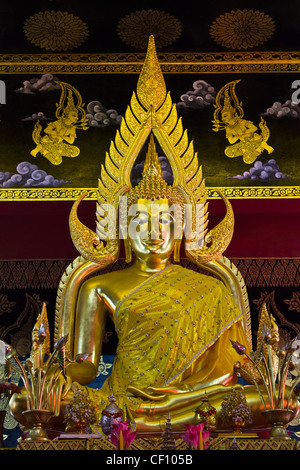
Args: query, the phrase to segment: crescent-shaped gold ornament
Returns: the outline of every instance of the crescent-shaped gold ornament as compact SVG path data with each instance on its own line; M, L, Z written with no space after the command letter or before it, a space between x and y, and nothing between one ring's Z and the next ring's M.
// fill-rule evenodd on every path
M199 164L197 155L194 151L193 141L189 141L187 131L183 129L182 119L178 118L176 104L172 104L170 94L167 90L161 68L157 58L154 37L150 36L145 60L138 80L136 93L133 92L131 100L114 139L111 143L102 166L98 184L97 219L97 234L83 225L79 220L77 214L77 209L82 197L75 203L70 215L71 236L76 247L83 257L101 265L106 266L115 260L118 254L118 239L111 239L108 234L105 247L98 235L101 231L101 225L107 216L106 211L108 207L114 207L113 213L118 214L118 208L120 197L130 193L133 189L130 177L132 169L138 156L149 138L156 139L160 147L169 161L173 174L173 180L172 189L184 199L186 205L192 208L192 214L196 214L196 205L202 205L202 237L204 241L200 248L191 252L187 249L187 255L196 263L208 262L221 256L229 244L233 234L234 221L233 212L229 201L221 192L220 195L225 202L227 210L224 220L216 227L207 233L208 216L208 207L202 168ZM143 177L151 178L149 174ZM192 229L198 229L196 225Z

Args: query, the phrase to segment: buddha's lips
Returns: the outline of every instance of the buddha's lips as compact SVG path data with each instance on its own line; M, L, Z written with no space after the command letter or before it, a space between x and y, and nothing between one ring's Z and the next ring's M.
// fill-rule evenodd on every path
M161 246L164 242L163 240L147 240L142 243L145 245L151 247L157 247Z

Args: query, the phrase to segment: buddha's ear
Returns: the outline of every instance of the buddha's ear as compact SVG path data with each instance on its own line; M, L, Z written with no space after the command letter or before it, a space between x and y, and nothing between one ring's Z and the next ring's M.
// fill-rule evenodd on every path
M176 262L180 262L180 258L181 244L185 228L185 222L184 211L177 205L176 207L175 205L175 210L174 214L175 220L174 219L175 224L174 233L175 239L173 253L173 260Z
M132 251L130 241L128 237L124 239L125 257L125 261L126 263L130 263L132 260Z
M179 239L176 239L174 245L173 256L173 260L176 262L180 262L180 257L181 241L183 240Z

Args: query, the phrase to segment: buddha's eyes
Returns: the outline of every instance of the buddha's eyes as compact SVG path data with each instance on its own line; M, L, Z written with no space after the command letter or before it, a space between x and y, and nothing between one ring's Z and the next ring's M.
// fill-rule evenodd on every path
M139 225L148 224L154 217L147 213L138 213L133 217L132 217L131 221ZM159 224L164 225L166 225L173 221L174 221L174 219L173 215L168 212L160 212L159 215L158 220Z
M169 225L172 221L173 223L174 219L173 215L169 212L161 212L159 218L159 223L162 225Z
M141 225L148 224L149 220L149 216L148 213L145 213L139 212L133 217L132 217L131 221L136 224L139 225Z

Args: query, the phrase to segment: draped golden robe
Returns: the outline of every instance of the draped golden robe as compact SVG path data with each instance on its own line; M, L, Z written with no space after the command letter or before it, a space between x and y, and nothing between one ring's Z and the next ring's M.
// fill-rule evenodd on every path
M107 406L109 395L114 395L120 408L124 409L125 405L135 411L143 399L126 393L128 386L133 386L145 391L149 386L162 387L167 385L205 383L233 373L233 364L240 358L230 344L230 339L246 345L247 341L242 326L242 315L229 292L220 281L177 265L171 265L149 278L129 295L120 301L115 312L114 322L119 341L111 375L105 382L100 390L84 388L98 407L99 419L103 409Z

